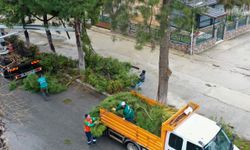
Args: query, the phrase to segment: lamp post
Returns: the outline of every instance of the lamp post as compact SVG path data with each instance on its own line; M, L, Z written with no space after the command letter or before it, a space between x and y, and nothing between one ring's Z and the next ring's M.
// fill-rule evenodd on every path
M195 15L192 10L192 23L191 36L190 34L191 38L190 51L190 55L193 55L193 49L194 35L194 21L193 21L195 16L193 15ZM194 6L194 10L197 6L199 6L203 4L203 1L202 1L198 3L197 2Z

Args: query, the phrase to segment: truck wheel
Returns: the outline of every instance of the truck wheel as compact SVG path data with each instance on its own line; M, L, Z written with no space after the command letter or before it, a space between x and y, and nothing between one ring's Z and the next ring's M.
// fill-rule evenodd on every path
M140 147L136 144L132 142L129 142L126 144L127 150L140 150Z

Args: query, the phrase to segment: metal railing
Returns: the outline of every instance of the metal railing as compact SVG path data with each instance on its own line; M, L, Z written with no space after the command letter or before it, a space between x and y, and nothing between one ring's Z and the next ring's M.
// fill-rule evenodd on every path
M239 18L239 21L238 26L240 27L246 25L247 17L244 16L244 17Z
M171 41L184 44L190 44L191 42L191 37L188 35L186 35L178 33L172 33L170 38L171 40Z
M226 31L231 31L236 29L236 23L234 22L228 22L226 25L227 28Z

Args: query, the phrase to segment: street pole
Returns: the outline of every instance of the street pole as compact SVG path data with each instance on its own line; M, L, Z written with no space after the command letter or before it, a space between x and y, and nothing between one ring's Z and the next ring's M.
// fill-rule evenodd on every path
M194 28L195 20L194 22L195 16L195 15L193 11L193 8L192 11L192 29L190 37L191 36L190 53L190 55L193 55L193 49L194 35ZM194 7L195 10L197 8L195 7L202 5L203 3L204 2L201 2L197 3Z
M190 55L193 55L193 47L194 33L194 23L192 23L192 29L191 34L191 38L190 51Z

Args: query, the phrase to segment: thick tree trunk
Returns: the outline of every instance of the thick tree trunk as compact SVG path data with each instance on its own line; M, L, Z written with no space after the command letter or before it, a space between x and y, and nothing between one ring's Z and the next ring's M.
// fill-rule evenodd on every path
M163 37L161 41L160 47L159 62L159 75L158 92L158 101L159 101L164 104L167 104L168 88L168 84L169 78L171 74L171 72L169 68L169 48L170 44L169 37L170 39L170 34L169 32L165 32Z
M75 28L75 32L76 42L78 53L79 69L84 70L85 70L85 58L84 60L85 54L83 50L83 45L81 39L81 35L82 31L81 27L82 27L81 23L79 19L75 19L75 23L74 24Z
M24 33L26 41L25 43L27 47L30 47L30 41L29 34L27 30L25 30Z
M28 31L25 29L24 32L25 37L26 41L25 43L28 48L30 45L30 40ZM22 23L24 27L26 23L25 24L25 20L26 19L22 18Z
M168 83L171 72L169 68L169 56L170 40L170 36L171 32L169 26L169 16L167 15L165 16L164 14L163 18L165 19L161 19L160 24L160 28L162 35L162 37L160 41L160 45L159 64L159 78L158 87L158 91L157 98L158 96L158 101L164 104L167 104L168 88ZM171 1L172 0L163 0L162 9L164 9L170 5Z
M49 29L46 29L46 33L48 41L51 51L55 53L56 51L55 52L55 47L54 47L51 33ZM49 26L48 21L47 14L42 16L44 17L43 18L44 26L47 27Z

